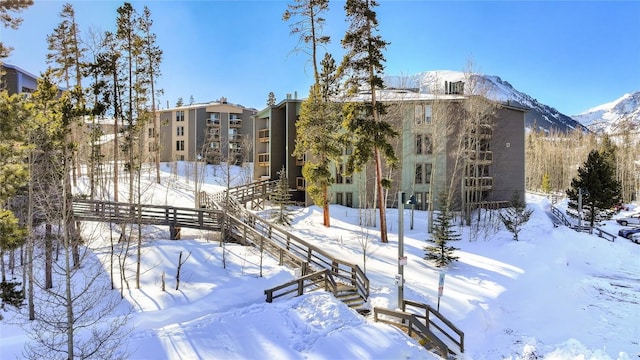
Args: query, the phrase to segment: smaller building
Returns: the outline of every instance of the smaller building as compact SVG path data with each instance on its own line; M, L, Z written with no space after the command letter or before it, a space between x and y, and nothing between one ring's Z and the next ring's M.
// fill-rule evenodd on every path
M4 63L0 63L0 68L2 75L0 78L0 89L4 90L6 89L10 95L24 93L33 93L37 87L37 81L38 77L22 69L17 66Z

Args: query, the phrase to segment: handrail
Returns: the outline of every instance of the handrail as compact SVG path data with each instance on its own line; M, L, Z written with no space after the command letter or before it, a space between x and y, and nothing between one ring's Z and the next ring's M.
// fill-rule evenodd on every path
M244 235L248 233L252 236L245 236L243 240L253 242L258 245L255 241L265 242L265 239L278 254L271 254L280 257L282 263L285 255L281 252L285 249L289 256L298 260L289 259L289 263L302 264L303 272L314 269L327 269L331 271L333 277L349 284L354 287L361 298L366 301L369 296L369 280L366 275L357 264L354 264L335 258L330 254L295 235L247 210L240 205L240 200L252 199L258 193L256 189L260 188L262 196L266 195L270 184L275 183L270 180L263 180L247 185L243 185L213 194L205 194L201 198L206 200L208 206L220 208L228 196L231 208L236 211L227 211L226 216L233 220L233 225L241 229ZM239 193L242 199L236 198ZM231 215L236 212L237 218ZM253 229L247 230L247 226Z
M402 307L402 311L407 311L407 306L413 306L425 310L424 315L418 314L414 314L419 318L423 319L427 327L433 326L454 343L459 348L461 353L464 352L464 332L459 329L449 320L428 304L426 304L404 299ZM433 321L432 321L430 316L431 314L440 320L449 329L445 329ZM457 339L450 333L452 332L458 335Z
M572 225L562 212L557 208L555 206L551 206L551 210L552 214L556 216L563 224L564 225L568 227L571 227Z
M382 308L374 307L374 322L381 322L397 326L406 326L409 337L414 333L422 339L421 344L426 348L428 343L434 346L442 357L448 358L449 354L449 350L446 344L434 334L413 314L402 311L391 310ZM380 313L397 319L401 319L403 323L400 323L378 317Z
M219 230L221 227L221 220L222 212L219 210L186 208L157 205L135 204L84 199L77 198L73 200L73 209L74 215L77 220L93 221L138 221L143 224L178 226L212 230Z
M331 273L327 268L298 278L270 289L266 289L264 292L266 296L266 301L270 303L277 298L296 292L297 296L304 294L304 289L310 287L315 286L323 281L325 291L329 291L335 295L337 294L337 284ZM274 294L280 290L286 290L279 294ZM296 286L292 289L287 289L294 286Z
M608 232L605 231L598 227L597 227L592 230L596 232L596 235L609 241L614 242L617 236Z

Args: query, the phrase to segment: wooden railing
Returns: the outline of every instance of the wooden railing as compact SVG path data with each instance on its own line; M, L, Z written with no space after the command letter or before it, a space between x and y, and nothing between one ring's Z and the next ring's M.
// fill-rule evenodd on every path
M565 226L570 227L572 226L572 224L559 209L554 206L551 206L551 210L552 214L558 218Z
M264 292L266 296L266 301L270 303L275 299L290 294L295 293L295 296L303 295L306 288L311 288L314 290L321 285L323 286L324 290L332 293L336 295L338 290L338 286L330 271L325 269L298 278L273 288L265 290Z
M228 189L229 199L225 199L225 192L208 195L204 194L200 197L209 203L206 207L215 208L221 208L227 200L226 216L230 226L228 230L238 241L255 245L280 260L280 264L298 267L302 269L302 275L306 275L311 271L315 271L327 269L331 271L332 275L337 281L348 284L354 287L361 298L366 301L369 295L369 280L365 274L358 265L334 258L331 254L305 241L281 227L270 222L247 210L240 204L252 200L257 196L266 197L270 192L275 181L264 180L259 182Z
M459 349L461 353L464 352L464 333L459 329L450 321L437 311L427 304L420 303L409 300L404 300L402 308L403 311L408 311L407 307L412 308L410 312L415 314L415 316L423 321L425 326L429 328L431 333L440 334L439 338L444 337L450 341ZM430 329L436 329L433 331Z
M423 324L416 315L402 311L398 311L375 307L374 310L374 321L381 322L407 329L407 332L410 337L419 337L419 343L428 348L433 347L445 360L449 355L449 349L447 345L434 334L430 331L428 327ZM391 320L379 316L381 314L396 320Z
M209 230L221 230L221 224L222 214L221 210L185 208L168 206L135 204L79 199L73 199L73 212L76 220L87 221L116 222L114 223L125 222L138 223L148 225L166 225L176 227L182 227Z
M276 251L272 255L280 257L284 256L281 252L286 251L287 256L297 260L284 258L281 262L292 262L300 265L303 269L303 276L310 271L328 269L336 280L352 285L364 301L369 297L369 280L358 265L334 258L332 255L319 248L292 234L281 227L273 224L248 211L244 211L241 219L237 216L231 216L227 214L233 221L234 231L239 235L256 246L262 246L267 252Z
M575 225L570 222L559 209L554 206L551 206L551 210L552 214L556 216L564 225L573 229L579 232L583 232L598 236L598 237L603 238L609 241L614 242L617 236L606 231L598 227L594 227L582 225Z

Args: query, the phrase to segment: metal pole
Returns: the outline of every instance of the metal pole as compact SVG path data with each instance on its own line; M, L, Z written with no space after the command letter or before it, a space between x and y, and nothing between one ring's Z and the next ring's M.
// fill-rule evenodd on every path
M403 302L404 296L404 290L403 286L404 282L404 278L403 271L404 267L402 262L404 257L404 227L403 223L404 203L404 192L400 191L398 193L398 222L399 226L398 231L398 274L400 275L398 285L398 308L402 309Z
M582 188L579 188L578 191L578 231L581 231L582 223Z
M200 204L199 203L198 180L198 166L197 143L197 108L194 108L194 160L195 168L194 172L195 180L194 178L195 192L195 197L194 195L195 203L195 207L198 208Z

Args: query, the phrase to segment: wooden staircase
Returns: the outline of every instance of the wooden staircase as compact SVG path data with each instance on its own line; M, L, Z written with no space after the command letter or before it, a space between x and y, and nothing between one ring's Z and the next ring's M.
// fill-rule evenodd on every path
M290 233L282 227L272 223L247 210L245 204L261 204L257 197L267 198L272 187L272 182L259 182L256 186L249 185L233 188L214 194L200 193L200 206L212 209L219 209L224 213L223 220L224 225L222 231L226 240L248 245L255 246L279 260L279 264L300 270L300 277L282 285L265 291L268 302L278 297L293 293L300 295L304 292L322 288L317 284L322 281L336 284L331 287L331 292L344 303L360 312L365 312L364 307L369 295L369 280L359 266L336 258L319 248Z

